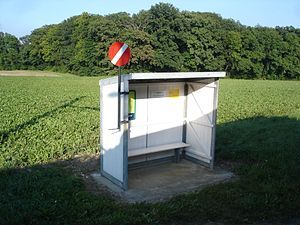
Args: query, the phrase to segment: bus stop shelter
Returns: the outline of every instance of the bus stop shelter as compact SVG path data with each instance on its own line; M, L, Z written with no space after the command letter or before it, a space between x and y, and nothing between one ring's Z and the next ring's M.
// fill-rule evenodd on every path
M139 73L125 74L121 76L121 92L118 92L118 76L100 80L100 174L124 190L128 190L128 172L130 168L169 161L180 163L184 159L213 169L214 165L215 140L219 79L225 77L225 72L186 72L181 73ZM120 113L118 113L118 96L120 96Z

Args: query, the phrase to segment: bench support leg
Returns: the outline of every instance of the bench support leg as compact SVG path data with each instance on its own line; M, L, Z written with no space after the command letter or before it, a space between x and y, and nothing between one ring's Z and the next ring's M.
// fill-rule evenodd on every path
M180 162L180 150L182 149L178 148L174 150L175 152L175 162L178 163Z

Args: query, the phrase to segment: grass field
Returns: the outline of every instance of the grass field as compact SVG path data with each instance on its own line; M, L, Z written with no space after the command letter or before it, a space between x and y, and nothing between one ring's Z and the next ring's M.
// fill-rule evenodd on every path
M86 191L82 179L67 169L54 162L58 160L70 159L79 154L98 154L99 116L99 93L98 78L90 77L82 77L60 74L56 76L31 76L26 72L17 72L14 76L0 76L0 224L166 224L203 223L214 221L230 224L245 224L260 221L287 221L300 216L300 81L226 80L220 82L216 154L218 165L232 170L240 177L236 181L211 187L198 192L176 197L164 203L148 204L124 204L112 199L105 194L95 195ZM29 76L17 76L24 74Z

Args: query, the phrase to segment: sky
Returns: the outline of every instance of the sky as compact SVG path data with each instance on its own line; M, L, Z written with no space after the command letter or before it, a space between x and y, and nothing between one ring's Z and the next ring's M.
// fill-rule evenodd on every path
M9 33L14 35L20 37L30 34L33 30L44 25L55 24L59 23L72 16L79 15L83 12L104 15L119 12L137 13L141 10L148 10L153 5L160 2L165 2L173 4L178 9L183 10L205 12L213 12L219 14L224 18L230 18L240 22L242 24L250 26L254 26L258 25L271 27L280 26L292 26L300 28L300 0L175 0L173 1L163 0L75 0L0 0L0 31Z

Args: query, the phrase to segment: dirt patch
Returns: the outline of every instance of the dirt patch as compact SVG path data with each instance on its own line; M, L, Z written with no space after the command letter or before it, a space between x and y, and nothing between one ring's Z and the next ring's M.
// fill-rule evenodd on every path
M51 72L39 71L29 71L19 70L15 70L13 71L0 71L0 76L13 77L59 77L59 75L55 73Z
M94 173L100 173L100 164L99 153L91 154L77 155L72 159L55 162L56 165L60 165L67 169L72 171L73 174L79 177L83 180L85 187L86 191L93 193L97 195L106 196L111 198L120 200L120 196L119 196L108 188L107 186L96 181L92 175ZM232 163L224 161L224 162L218 164L217 166L221 168L228 168L232 169L233 166ZM234 176L231 179L232 182L238 179L238 177Z
M106 196L112 198L117 198L117 196L112 193L106 186L97 184L91 174L95 172L99 172L100 174L100 164L99 153L95 154L76 155L73 159L68 160L56 162L56 164L60 165L67 169L71 170L73 174L83 179L86 191L93 193L97 195Z

